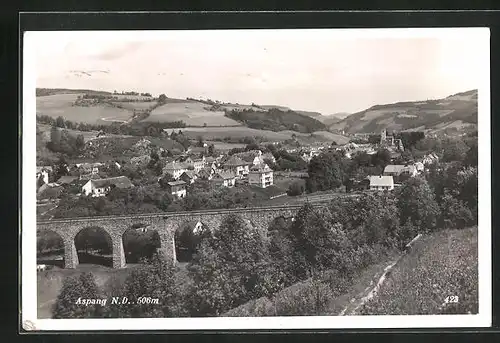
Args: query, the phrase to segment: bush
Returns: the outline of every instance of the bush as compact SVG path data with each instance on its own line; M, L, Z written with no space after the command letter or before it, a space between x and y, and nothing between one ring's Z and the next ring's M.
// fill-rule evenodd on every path
M442 217L443 223L445 228L454 229L462 229L472 224L474 219L471 210L467 207L466 203L453 197L448 191L445 191L442 201L441 207L442 211Z
M90 318L101 317L102 305L89 305L87 306L79 303L78 300L99 299L100 295L93 275L92 273L83 273L79 275L70 276L64 279L62 288L57 298L52 311L54 319L61 319Z

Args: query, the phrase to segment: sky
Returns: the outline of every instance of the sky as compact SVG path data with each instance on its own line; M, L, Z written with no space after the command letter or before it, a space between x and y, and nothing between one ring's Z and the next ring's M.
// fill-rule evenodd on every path
M203 98L245 104L280 105L299 110L316 111L326 115L341 112L355 113L377 104L441 98L455 93L479 88L485 77L489 78L489 33L483 29L383 30L230 30L208 31L150 31L80 32L76 31L36 32L24 40L35 50L36 86L47 88L68 88L147 92L157 95L163 93L172 98Z

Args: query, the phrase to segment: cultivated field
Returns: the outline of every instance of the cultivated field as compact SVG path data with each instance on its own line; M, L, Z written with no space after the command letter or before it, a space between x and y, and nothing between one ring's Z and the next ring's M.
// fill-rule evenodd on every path
M121 122L125 122L131 118L132 112L128 110L121 109L108 105L101 105L85 107L79 106L73 106L73 102L77 99L78 94L57 94L36 98L37 104L36 112L40 115L47 115L56 118L60 116L67 120L75 122L81 122L93 124L109 124L114 121Z
M283 141L291 138L294 134L299 141L310 143L313 142L330 142L334 140L339 144L342 144L348 142L348 138L343 136L327 132L316 132L311 135L292 131L283 131L277 132L265 130L259 130L250 128L243 126L238 126L236 127L188 127L180 129L183 133L194 139L200 136L207 140L222 139L227 137L239 139L250 136L255 137L262 137L266 141ZM169 134L174 130L177 132L179 129L167 129Z
M477 313L478 309L478 246L477 227L460 230L446 230L424 237L416 243L409 254L398 263L376 296L361 309L361 314L410 315L437 314L442 313ZM446 303L446 298L452 296L458 297L458 303Z
M70 129L65 129L69 133L75 136L79 135L79 134L83 135L85 142L92 140L97 139L98 131L82 131ZM44 143L49 142L51 138L50 139L51 126L37 123L37 127L41 133ZM99 139L108 138L126 138L133 137L135 136L125 135L111 134L107 134L104 136L99 137Z
M224 116L224 112L221 111L215 112L204 109L211 106L199 102L191 101L184 101L182 102L174 102L168 103L157 108L152 111L149 117L144 120L146 122L167 122L183 120L187 126L202 126L206 124L208 126L220 126L241 125L237 122Z

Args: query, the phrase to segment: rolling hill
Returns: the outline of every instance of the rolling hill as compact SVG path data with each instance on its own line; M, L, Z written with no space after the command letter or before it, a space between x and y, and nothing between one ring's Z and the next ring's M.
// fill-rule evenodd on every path
M295 111L286 106L227 103L190 98L184 99L167 98L164 104L159 104L156 98L139 96L115 94L106 92L88 90L54 89L47 89L37 88L37 115L47 115L54 118L61 116L67 120L92 124L104 124L108 125L114 122L124 123L132 121L142 123L183 121L188 128L192 128L199 134L217 137L261 136L273 141L291 139L293 134L305 142L314 140L324 142L328 141L347 142L347 138L327 131L328 127L321 121L324 117L320 112L302 111ZM118 99L105 99L87 106L84 102L80 104L78 98L85 94L90 94L116 97ZM148 116L135 116L135 111L142 112L149 112ZM235 112L235 116L227 115L231 112Z
M256 111L252 109L248 110L226 112L226 116L251 128L275 131L292 130L297 132L310 133L316 131L326 131L327 127L318 120L306 115L301 114L294 111L283 111L276 108L270 108L272 109Z
M469 91L455 94L442 99L407 102L400 102L392 104L379 105L373 106L363 111L352 114L345 118L329 126L332 130L344 130L349 133L365 133L378 132L383 129L402 131L421 130L434 132L453 128L459 130L477 127L477 115L478 109L477 90L471 90Z
M330 126L341 121L344 118L350 114L345 113L345 115L341 117L339 112L338 116L337 114L323 115L320 117L316 117L316 118L327 126Z

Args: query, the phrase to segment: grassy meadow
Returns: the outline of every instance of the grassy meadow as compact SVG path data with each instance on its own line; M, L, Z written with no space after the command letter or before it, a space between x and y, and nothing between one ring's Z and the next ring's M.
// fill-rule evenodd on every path
M361 308L361 314L374 315L378 314L391 315L420 315L444 313L450 313L473 314L478 312L478 244L477 227L460 230L446 230L422 237L415 245L407 256L403 257L393 270L376 297ZM450 296L458 296L458 303L446 303L445 299Z
M133 114L132 110L120 109L110 105L102 104L87 107L77 106L73 106L74 102L80 94L56 94L36 98L36 110L38 115L47 115L56 118L61 116L65 119L75 122L82 122L92 124L110 124L115 121L118 122L125 122L131 118Z

